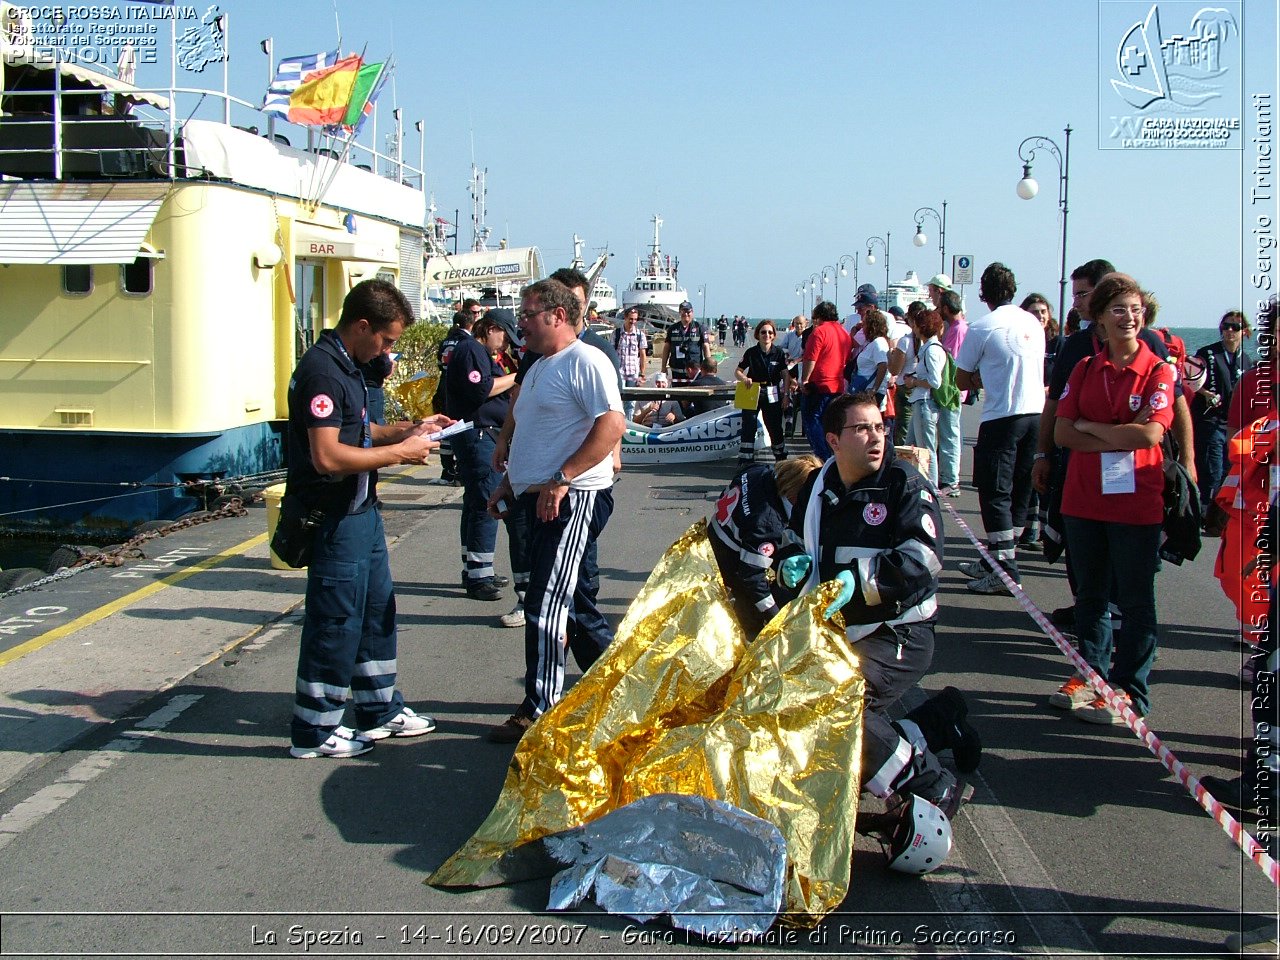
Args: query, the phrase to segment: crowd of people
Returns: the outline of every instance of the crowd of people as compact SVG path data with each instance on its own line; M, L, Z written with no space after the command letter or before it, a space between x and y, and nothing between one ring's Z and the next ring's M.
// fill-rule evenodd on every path
M960 493L961 405L981 402L972 473L989 558L959 563L975 594L1007 594L1020 585L1018 549L1063 551L1073 602L1051 616L1076 638L1085 661L1139 717L1152 710L1149 674L1159 640L1154 589L1162 557L1170 553L1165 491L1174 464L1208 503L1220 503L1227 528L1217 571L1253 641L1256 673L1275 671L1273 550L1241 571L1236 558L1267 542L1242 491L1274 501L1274 485L1250 471L1250 440L1276 425L1274 374L1253 369L1241 342L1251 332L1245 315L1231 310L1219 323L1220 340L1190 356L1154 324L1156 298L1105 260L1090 260L1071 273L1075 334L1060 333L1047 298L1033 293L1016 306L1017 280L1004 264L990 263L978 284L987 312L970 322L948 276L934 276L924 301L885 310L873 285L859 286L849 320L824 301L782 333L770 319L757 323L734 376L759 388L758 407L775 462L755 464L757 417L744 417L741 465L709 519L710 539L739 621L752 637L792 598L834 579L841 589L825 616L840 614L868 681L863 786L910 822L919 800L950 821L963 799L963 783L937 759L948 750L961 777L977 768L982 748L961 693L950 687L896 721L892 708L930 669L944 541L941 500ZM598 608L599 572L596 544L613 511L613 485L626 418L621 388L643 382L650 346L630 310L610 343L586 326L586 277L567 268L525 289L518 312L464 303L441 348L443 413L419 423L371 419L366 366L383 362L413 314L394 285L366 280L348 294L339 324L302 358L291 384L288 491L318 522L299 657L291 752L299 757L359 755L377 739L428 734L435 723L406 706L396 690L395 604L376 497L378 467L425 461L440 429L464 420L472 426L452 436L451 466L464 487L459 531L462 586L472 600L497 601L510 584L493 569L498 523L507 530L516 605L499 623L525 629L525 696L489 739L515 743L561 696L568 650L587 671L612 641L612 628ZM707 337L686 302L664 341L661 364L676 383L720 382ZM1047 703L1090 723L1123 723L1119 710L1078 674L1048 693ZM1218 785L1246 803L1267 775L1274 794L1277 752L1273 748L1237 782ZM634 415L665 424L691 412L669 399ZM798 421L813 454L788 459L784 439ZM1260 331L1270 351L1275 331L1274 301ZM894 455L895 442L926 451L909 459ZM343 725L348 690L353 698L355 727ZM1247 594L1238 586L1250 575L1265 589Z

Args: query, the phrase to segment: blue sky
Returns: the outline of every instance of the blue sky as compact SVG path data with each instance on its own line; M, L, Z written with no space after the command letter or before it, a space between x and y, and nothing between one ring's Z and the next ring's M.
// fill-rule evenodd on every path
M1063 126L1072 125L1068 266L1105 256L1157 293L1166 325L1211 325L1228 308L1254 304L1255 215L1276 216L1275 204L1246 207L1241 184L1257 160L1252 94L1276 94L1276 0L1243 0L1242 25L1245 150L1099 151L1099 113L1129 110L1104 84L1111 73L1099 50L1115 49L1114 10L1093 0L946 2L667 2L440 3L403 0L336 0L345 48L396 56L395 98L405 113L406 157L417 161L416 119L425 121L427 182L444 216L462 210L462 244L469 242L467 181L472 157L488 170L488 219L495 236L540 247L548 270L568 262L574 232L617 255L606 274L620 290L649 241L651 214L663 215L663 250L680 257L681 278L692 293L705 284L707 312L786 317L800 309L795 287L846 253L864 259L868 236L889 234L892 279L914 268L924 279L938 270L937 225L927 220L928 247L913 247L914 210L947 202L947 254L971 253L978 267L1000 259L1016 272L1020 295L1038 290L1057 304L1060 224L1056 203L1057 164L1046 154L1034 166L1042 191L1033 202L1017 198L1018 144L1029 135L1047 135L1063 146ZM267 67L257 41L273 35L277 58L334 47L336 32L333 2L229 0L232 91L250 101L262 97ZM1165 34L1184 29L1200 3L1160 2ZM884 261L878 250L876 266L859 265L860 280L884 284ZM1125 3L1118 14L1143 18L1151 2ZM844 313L854 290L852 270L838 291ZM217 67L180 82L220 84ZM139 83L167 83L167 77L142 68ZM384 134L392 96L387 90L379 123ZM971 314L983 311L972 287L967 291ZM1217 112L1242 114L1234 102Z

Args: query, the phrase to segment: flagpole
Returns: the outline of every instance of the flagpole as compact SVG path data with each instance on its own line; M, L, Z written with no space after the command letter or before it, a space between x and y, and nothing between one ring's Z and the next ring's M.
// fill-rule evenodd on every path
M223 87L224 109L224 125L231 126L231 116L229 90L229 61L230 55L229 32L229 14L223 10L216 18L221 27L223 50Z
M268 74L268 89L274 80L273 43L273 37L268 37L260 42L260 46L267 57ZM275 142L275 114L270 112L267 116L267 138L273 145Z
M424 122L422 119L415 122L415 128L419 134L420 139L419 162L420 188L425 193L425 145Z
M402 113L401 108L397 107L392 111L396 122L396 150L397 178L398 182L403 183L404 178L403 145L402 141L403 137Z

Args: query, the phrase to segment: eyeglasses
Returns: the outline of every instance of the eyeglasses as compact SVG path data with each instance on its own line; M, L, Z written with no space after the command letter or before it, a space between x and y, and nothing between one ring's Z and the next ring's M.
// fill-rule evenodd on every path
M882 436L886 434L886 428L884 422L874 423L867 423L848 424L841 428L842 431L851 429L863 436L868 436L872 434Z
M1224 323L1220 325L1220 332L1230 331L1239 332L1243 330L1243 325L1238 323Z
M759 337L776 337L776 331L766 329L761 331L756 335Z
M1072 296L1073 301L1075 300L1086 299L1093 293L1092 289L1087 289L1089 290L1073 291Z
M468 311L473 315L478 316L482 315L485 311L481 308L475 308Z
M1142 318L1145 314L1145 307L1141 305L1119 305L1109 308L1110 314L1117 319L1124 319L1130 316L1137 318Z
M520 320L527 320L555 309L556 308L540 308L535 310L523 309L517 312L517 318Z

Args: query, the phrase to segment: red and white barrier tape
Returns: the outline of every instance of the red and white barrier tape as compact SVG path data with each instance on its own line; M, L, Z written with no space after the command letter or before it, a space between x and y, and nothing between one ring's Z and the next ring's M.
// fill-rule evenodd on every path
M1280 886L1280 865L1264 849L1163 743L1147 725L1088 664L995 559L952 505L943 500L943 504L952 518L976 547L983 558L998 574L1019 604L1061 651L1095 691L1101 694L1110 707L1118 711L1128 727L1187 789L1196 801L1234 841L1249 859L1261 868L1274 885Z

